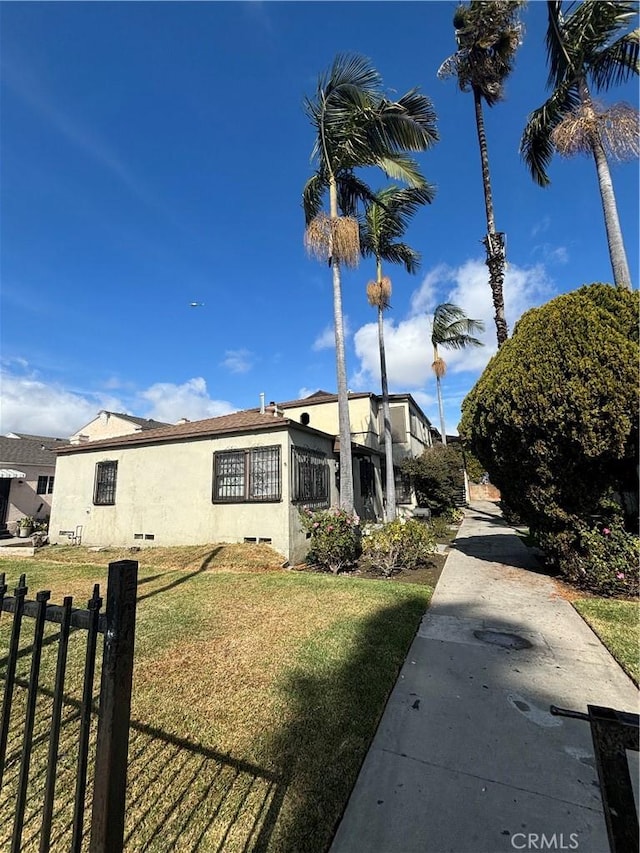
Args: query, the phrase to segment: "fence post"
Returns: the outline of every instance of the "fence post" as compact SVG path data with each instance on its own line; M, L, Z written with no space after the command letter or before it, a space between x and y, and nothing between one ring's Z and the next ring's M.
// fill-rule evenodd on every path
M106 600L106 627L103 656L92 813L90 853L119 853L123 850L126 786L133 666L138 562L129 560L109 563L108 585Z

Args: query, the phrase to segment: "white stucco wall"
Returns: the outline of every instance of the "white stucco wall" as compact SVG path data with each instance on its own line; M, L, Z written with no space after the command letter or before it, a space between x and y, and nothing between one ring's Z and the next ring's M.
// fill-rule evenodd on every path
M119 417L116 413L101 412L94 420L80 429L70 437L70 441L75 444L84 441L94 441L142 431L140 426L126 419Z
M9 499L6 523L12 532L16 521L25 516L32 516L38 519L46 519L50 514L53 494L37 494L37 485L39 476L53 477L56 473L55 466L39 465L26 465L22 463L13 466L26 474L26 478L19 478L11 479L10 484ZM54 491L57 486L57 479L54 483Z
M55 491L50 524L50 541L65 544L69 538L63 533L82 525L82 541L84 545L149 546L199 544L219 542L241 542L247 539L271 540L271 545L287 559L302 559L307 552L306 538L297 519L292 523L294 509L290 503L291 440L287 428L283 428L259 434L242 433L237 435L113 449L87 450L60 455L57 463ZM281 499L275 502L213 503L213 452L279 446L281 461ZM118 462L115 505L97 506L93 504L96 464L102 461ZM299 444L331 454L332 438L298 430L294 439ZM135 533L155 538L137 539Z
M377 403L374 398L363 397L349 400L349 410L352 441L379 450ZM295 421L300 421L301 415L306 412L310 418L309 425L313 428L329 434L339 435L338 408L338 402L334 401L314 403L310 400L308 404L285 408L285 416Z

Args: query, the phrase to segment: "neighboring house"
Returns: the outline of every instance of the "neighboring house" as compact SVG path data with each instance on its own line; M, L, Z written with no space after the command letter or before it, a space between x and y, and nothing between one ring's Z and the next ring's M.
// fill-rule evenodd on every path
M0 536L6 536L15 531L16 523L22 517L31 516L37 519L46 519L50 515L57 457L53 449L67 445L67 440L53 437L36 436L20 433L10 433L6 436L0 437Z
M410 394L389 394L397 505L409 512L416 504L409 479L401 473L401 464L404 459L421 455L425 449L433 445L433 429L428 419ZM349 392L349 406L352 441L380 453L381 482L377 484L377 493L382 494L384 481L384 427L381 396L367 392L357 393ZM331 434L339 434L337 395L320 390L305 398L277 403L277 409L285 413L287 417ZM367 482L368 478L365 470L368 464L366 460L360 459L360 482ZM272 410L276 404L272 402L268 408ZM354 470L359 466L354 463Z
M104 439L126 434L143 432L169 426L169 424L151 419L145 419L122 413L116 413L105 410L101 410L95 418L72 435L69 439L71 443L75 444Z
M283 416L255 411L243 412L63 447L58 452L55 495L50 526L50 542L65 543L70 534L80 534L83 544L116 546L193 544L213 542L261 542L270 544L292 563L304 559L309 545L299 517L299 508L319 509L337 504L335 436ZM368 461L379 483L379 451L358 445L355 451ZM381 508L378 492L371 500L371 513L378 518ZM357 491L363 491L356 468Z
M339 455L337 395L320 391L306 398L198 421L181 423L73 443L57 450L56 489L49 532L51 542L65 542L78 535L84 544L110 546L201 544L211 542L263 542L271 545L292 563L305 559L309 539L300 522L300 508L320 509L339 504ZM384 446L381 398L371 393L350 394L355 511L364 519L379 520L383 514ZM391 395L392 438L399 501L405 514L410 514L415 505L409 484L400 473L402 459L419 455L432 443L431 424L409 394ZM110 414L103 426L110 426L114 413ZM86 426L75 435L88 435Z

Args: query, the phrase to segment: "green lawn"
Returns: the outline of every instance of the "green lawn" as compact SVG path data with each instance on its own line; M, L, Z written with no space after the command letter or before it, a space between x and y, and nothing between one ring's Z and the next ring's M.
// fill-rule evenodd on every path
M639 659L640 627L638 602L598 598L576 600L573 605L580 614L600 638L609 651L637 685L640 680L640 663Z
M268 560L247 559L250 572L241 571L237 554L211 547L202 554L179 549L179 571L171 567L171 552L141 552L125 848L129 851L323 851L328 846L398 671L432 592L430 587L263 569ZM0 559L0 571L7 571L10 593L21 572L26 572L32 599L38 589L52 588L52 602L60 602L64 594L74 594L74 606L85 606L94 582L105 582L107 562L120 556L77 549L50 549L31 560ZM74 768L83 635L77 631L72 638L59 766L61 770L52 849L68 849ZM44 735L33 750L31 796L43 788L51 699L44 693L39 697L36 736ZM19 713L24 707L24 688L17 697L0 811L9 814L18 771ZM39 824L35 795L28 805L23 850L37 850ZM44 647L42 687L53 684L56 643ZM0 620L0 682L2 678L10 620L5 613ZM0 822L0 850L9 845L11 820ZM19 662L19 676L28 677L29 657ZM28 642L32 620L26 620L24 644ZM47 636L55 633L55 626L47 626Z

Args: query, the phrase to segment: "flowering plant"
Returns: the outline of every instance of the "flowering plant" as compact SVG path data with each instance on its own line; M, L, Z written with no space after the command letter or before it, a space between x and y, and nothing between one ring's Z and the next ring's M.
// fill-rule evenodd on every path
M402 569L414 569L428 561L428 557L436 550L435 539L429 529L419 521L412 519L407 520L397 519L382 525L371 526L363 540L363 560L371 567L381 570L384 575L388 577L395 571Z
M333 508L314 512L308 509L301 510L300 515L302 525L312 539L307 558L308 562L324 570L329 570L335 573L348 568L356 562L361 552L360 539L360 521L358 515L347 513L344 509Z

